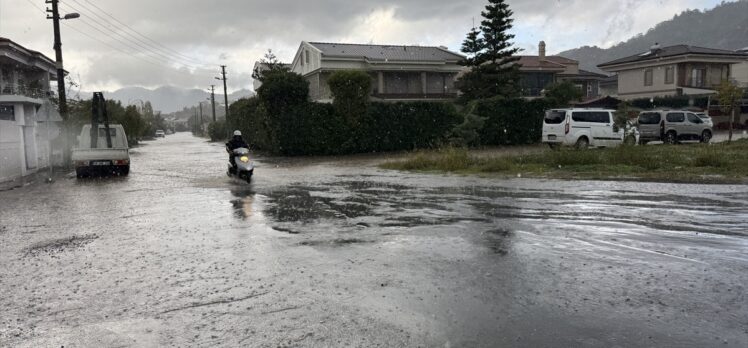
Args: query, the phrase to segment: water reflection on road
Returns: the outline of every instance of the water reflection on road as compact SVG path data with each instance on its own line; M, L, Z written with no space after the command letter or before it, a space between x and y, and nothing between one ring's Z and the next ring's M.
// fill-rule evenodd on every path
M135 150L132 176L123 180L66 181L0 193L6 208L0 211L0 262L6 266L0 273L0 311L6 313L0 324L0 346L112 345L117 346L177 345L272 346L440 346L463 347L528 346L748 346L748 218L748 187L644 183L503 179L402 173L379 170L374 165L381 157L318 158L314 159L260 158L252 185L227 178L221 145L204 143L186 134L177 134Z

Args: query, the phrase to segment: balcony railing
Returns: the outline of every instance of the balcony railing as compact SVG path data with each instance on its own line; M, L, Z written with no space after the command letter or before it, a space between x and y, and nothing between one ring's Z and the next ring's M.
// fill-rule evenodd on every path
M37 99L41 99L50 97L52 95L48 89L38 88L32 88L27 86L21 85L4 85L0 90L0 95L5 95L22 96Z
M453 99L457 98L457 93L429 93L425 94L421 93L376 93L372 96L380 99Z

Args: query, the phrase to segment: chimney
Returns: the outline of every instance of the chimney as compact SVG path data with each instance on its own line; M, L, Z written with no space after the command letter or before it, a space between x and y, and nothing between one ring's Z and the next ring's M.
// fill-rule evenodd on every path
M546 44L544 41L540 41L539 44L538 48L539 52L539 59L541 60L545 60L546 56Z

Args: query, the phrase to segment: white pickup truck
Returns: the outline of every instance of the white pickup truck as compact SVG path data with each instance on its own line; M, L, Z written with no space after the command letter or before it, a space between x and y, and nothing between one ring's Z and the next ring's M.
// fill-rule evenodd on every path
M105 125L100 125L98 131L97 147L92 148L91 139L91 125L84 125L78 140L78 145L72 151L71 158L76 170L76 173L79 178L94 174L127 176L129 174L130 164L129 148L126 135L123 126L116 124L111 124L109 128L111 136L111 148L108 146Z

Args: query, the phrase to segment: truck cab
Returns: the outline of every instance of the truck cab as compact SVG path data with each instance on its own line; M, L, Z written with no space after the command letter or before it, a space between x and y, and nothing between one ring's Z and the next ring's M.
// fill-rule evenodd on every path
M129 175L130 163L129 148L126 134L123 127L118 124L109 125L109 133L111 141L111 148L108 144L106 126L102 125L98 125L98 139L92 141L91 125L84 125L79 136L77 145L72 151L71 158L77 174L79 178L92 175L110 175L125 176ZM92 147L95 142L96 146Z

